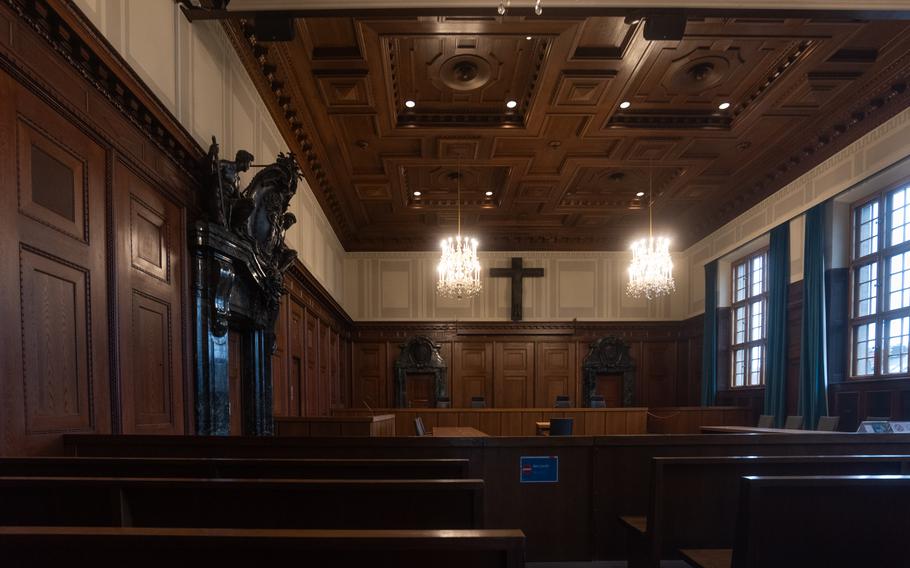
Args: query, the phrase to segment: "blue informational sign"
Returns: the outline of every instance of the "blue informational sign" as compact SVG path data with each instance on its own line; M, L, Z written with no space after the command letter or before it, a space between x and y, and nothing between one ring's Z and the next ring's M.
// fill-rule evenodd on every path
M558 483L558 456L520 456L520 483Z

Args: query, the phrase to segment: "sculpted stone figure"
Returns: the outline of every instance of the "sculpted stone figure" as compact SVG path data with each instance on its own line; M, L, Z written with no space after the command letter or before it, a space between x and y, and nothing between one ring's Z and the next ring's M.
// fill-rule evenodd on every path
M210 168L211 180L210 184L211 190L209 197L209 214L212 221L235 230L241 228L253 210L253 202L242 195L240 185L240 174L249 170L255 156L244 150L238 150L233 161L219 158L220 147L214 136L207 157Z

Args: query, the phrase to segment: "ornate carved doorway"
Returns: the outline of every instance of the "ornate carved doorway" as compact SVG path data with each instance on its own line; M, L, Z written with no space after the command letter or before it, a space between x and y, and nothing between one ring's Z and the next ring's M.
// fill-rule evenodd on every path
M583 402L585 407L590 407L592 397L596 395L603 396L607 407L626 406L632 406L635 386L635 365L629 354L629 346L616 337L605 337L597 340L590 345L590 350L583 363Z
M401 351L394 364L395 380L395 406L399 408L418 407L434 407L440 398L448 396L447 387L447 367L440 354L440 346L427 337L418 336L409 338L401 347Z

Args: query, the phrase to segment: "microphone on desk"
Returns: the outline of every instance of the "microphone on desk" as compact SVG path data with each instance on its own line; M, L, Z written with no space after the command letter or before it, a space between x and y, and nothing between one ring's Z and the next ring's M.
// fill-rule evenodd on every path
M372 416L375 417L375 413L374 411L367 402L366 399L362 399L362 402L371 413Z

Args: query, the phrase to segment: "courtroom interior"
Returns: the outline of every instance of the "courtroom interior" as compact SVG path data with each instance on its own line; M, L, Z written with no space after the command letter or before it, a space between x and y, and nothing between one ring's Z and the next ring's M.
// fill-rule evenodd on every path
M909 0L434 0L0 0L0 319L0 549L0 567L185 567L271 565L475 568L835 568L910 566L910 48Z

